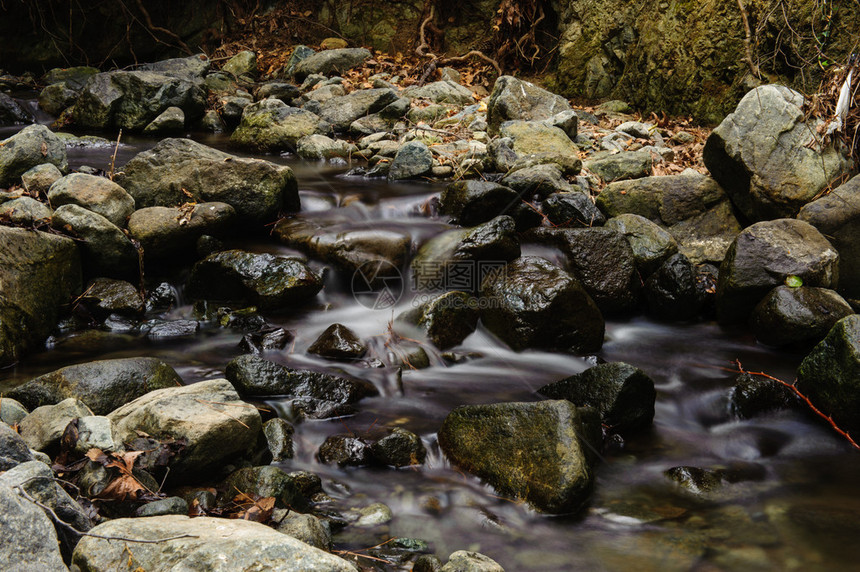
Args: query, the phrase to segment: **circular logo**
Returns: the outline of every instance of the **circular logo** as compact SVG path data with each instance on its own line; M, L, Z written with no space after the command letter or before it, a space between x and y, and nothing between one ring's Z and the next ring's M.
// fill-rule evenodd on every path
M403 294L404 287L402 274L398 268L386 260L375 260L362 263L352 275L351 288L354 299L361 305L374 310L383 310L391 308L398 303Z

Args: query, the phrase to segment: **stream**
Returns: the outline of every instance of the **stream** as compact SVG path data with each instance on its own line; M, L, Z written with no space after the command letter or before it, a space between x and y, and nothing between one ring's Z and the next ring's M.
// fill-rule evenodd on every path
M736 374L730 371L737 358L748 371L765 371L789 382L805 352L773 350L757 344L749 332L724 330L712 322L668 326L639 316L607 320L606 340L598 356L608 361L624 361L642 369L654 380L658 392L653 430L609 447L597 467L595 493L589 508L575 518L540 515L524 504L497 497L491 489L447 463L434 437L445 416L457 405L538 400L537 388L588 368L585 358L539 351L512 352L481 326L455 350L472 358L452 366L428 346L432 367L420 370L375 369L327 361L307 353L308 346L332 323L342 323L373 343L384 345L392 317L414 304L408 288L393 308L373 309L366 296L356 299L350 291L349 277L328 272L325 287L313 302L296 311L265 316L269 323L295 332L295 341L281 351L266 351L264 358L292 366L343 371L373 381L381 395L358 402L358 414L345 418L296 422L295 458L281 465L286 471L305 470L321 475L325 490L343 506L389 505L395 517L385 528L363 536L346 531L334 537L336 549L359 551L394 536L424 539L443 561L453 550L476 550L494 559L508 571L617 570L859 570L856 541L860 531L860 456L826 426L796 412L782 412L739 421L729 411L728 396ZM240 332L204 322L197 336L161 341L118 333L75 332L51 337L45 351L30 355L13 369L0 371L0 388L12 386L66 365L99 359L139 356L155 356L172 365L187 383L222 377L227 362L239 355ZM389 184L385 180L346 176L347 164L308 163L291 156L265 156L269 160L290 165L297 176L304 211L319 211L350 203L354 228L408 230L416 244L447 228L444 222L415 215L417 207L445 187L423 182ZM329 434L364 430L376 426L401 426L420 435L429 451L424 466L403 469L339 468L318 463L314 453ZM667 478L663 471L678 466L726 469L740 478L699 495ZM113 147L69 147L70 168L86 165L108 170ZM259 252L296 254L276 241L258 238L232 239L228 245ZM157 141L123 136L117 166ZM195 136L200 142L230 151L226 136ZM183 301L166 318L194 318L190 302ZM265 404L286 417L290 411L275 399Z

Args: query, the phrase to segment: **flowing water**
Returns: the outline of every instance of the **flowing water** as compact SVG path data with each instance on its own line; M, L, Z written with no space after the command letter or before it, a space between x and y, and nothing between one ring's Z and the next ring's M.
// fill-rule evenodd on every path
M537 400L536 388L588 368L584 358L537 351L512 352L481 327L456 350L473 358L453 366L431 354L432 367L420 370L373 369L338 363L336 368L373 381L381 395L359 402L357 415L335 420L309 420L296 424L296 458L282 465L287 470L307 469L322 476L326 490L342 506L363 506L380 501L391 508L395 517L387 526L364 535L336 535L337 548L359 550L393 536L421 538L442 558L459 549L481 551L511 571L613 570L855 570L860 522L860 456L824 426L799 413L783 412L741 422L730 415L726 400L733 382L732 361L790 380L803 352L779 352L761 347L744 331L724 331L714 324L666 325L638 317L607 322L606 342L598 355L608 361L625 361L642 369L654 379L658 393L653 430L609 447L596 471L595 494L588 510L575 517L549 517L494 494L492 490L448 464L434 439L446 414L457 405ZM122 334L56 336L48 348L0 374L0 383L8 386L65 365L96 359L145 355L158 357L174 366L187 383L221 377L228 361L239 354L240 333L206 324L195 337L159 342ZM447 227L442 222L415 215L416 209L443 186L420 182L396 184L344 175L348 167L272 156L265 158L291 165L297 175L304 210L324 210L350 203L351 228L408 230L417 243ZM392 317L414 303L407 291L394 308L374 310L351 295L348 277L329 272L325 288L313 303L294 312L265 316L270 323L295 331L295 342L282 351L267 352L265 358L293 366L332 369L334 364L308 354L305 350L328 325L339 321L382 346ZM430 452L425 465L413 469L335 468L315 461L316 448L331 434L397 424L421 435ZM714 491L697 494L676 485L663 471L679 465L728 469L740 477ZM70 164L108 169L112 148L70 148ZM241 239L230 245L258 251L293 253L273 240ZM124 138L116 164L153 145L153 140ZM168 314L170 318L193 317L191 304L183 303ZM200 137L201 142L225 148L224 137ZM272 399L266 405L289 416L284 404Z

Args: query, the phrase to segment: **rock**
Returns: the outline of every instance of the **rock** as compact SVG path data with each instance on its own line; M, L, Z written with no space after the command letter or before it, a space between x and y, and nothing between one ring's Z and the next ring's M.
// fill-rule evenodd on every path
M10 427L4 423L0 423L0 472L9 470L16 466L34 460L29 447L22 437Z
M399 96L396 90L389 88L357 90L345 95L333 98L323 103L320 109L319 115L323 121L330 123L336 131L346 131L355 120L373 113L379 112L390 104L398 100Z
M355 332L342 324L336 323L329 326L308 348L308 352L326 358L342 360L358 359L366 353L367 348Z
M503 271L487 276L482 283L481 294L486 301L481 310L481 319L486 327L516 351L531 348L551 349L579 353L595 352L602 346L604 331L604 322L600 311L578 281L565 271L544 259L536 257L522 257L506 265Z
M741 373L736 379L729 398L732 413L742 419L749 419L765 413L798 407L799 403L797 396L790 390L784 386L774 381L747 373Z
M71 421L80 417L93 415L92 411L81 401L71 397L64 400L58 401L56 405L45 405L35 408L28 416L23 419L19 425L21 436L30 448L40 452L57 445L66 427Z
M611 431L624 435L630 435L642 430L647 430L652 424L656 394L653 380L641 370L623 362L615 362L596 365L580 373L541 387L537 392L551 399L566 399L578 407L592 407L599 413L603 424L609 426Z
M282 309L304 303L315 297L322 288L322 279L305 264L297 259L267 254L258 254L237 250L229 250L210 255L193 266L186 293L193 298L226 301L245 301L265 310Z
M624 214L611 218L603 227L622 233L627 239L631 246L636 264L643 277L648 277L670 257L678 252L678 245L671 234L646 218L635 214Z
M142 431L158 439L169 438L185 441L186 446L170 459L170 480L204 476L207 470L221 465L232 458L249 450L256 444L261 428L260 415L254 407L241 401L230 383L224 379L200 381L190 386L172 387L151 391L113 411L108 416L114 424L121 441L128 442L139 436L137 431Z
M205 92L197 83L151 71L114 71L96 74L89 78L73 108L72 118L75 125L83 128L102 129L119 128L135 131L141 130L168 108L177 107L183 111L187 120L193 121L202 116L205 108Z
M278 523L276 530L281 533L285 534L316 548L327 551L331 548L332 541L330 529L318 518L309 514L303 514L292 511L288 512L277 508L273 513L273 520ZM281 516L284 512L288 513Z
M294 454L293 449L293 439L294 429L292 425L285 420L280 418L274 418L264 423L263 430L273 462L282 462L288 459L292 459Z
M171 77L182 79L196 83L202 83L205 75L209 72L211 65L209 60L204 54L200 53L186 57L167 59L145 64L140 68L144 70L156 72ZM88 72L95 68L87 68Z
M182 381L173 368L157 358L137 357L94 361L68 366L33 379L9 392L10 396L20 401L31 409L39 406L56 404L65 398L78 398L97 415L105 415L124 404L153 390L179 385Z
M60 207L53 212L52 223L53 228L69 231L78 238L85 275L90 275L134 279L139 273L139 260L138 251L127 236L116 226L102 216L78 205L68 204Z
M308 56L302 59L296 64L293 74L298 81L303 81L308 75L315 74L329 75L333 73L341 74L361 64L372 56L371 52L364 48L342 48L340 49L325 50Z
M150 502L139 507L135 512L135 517L146 517L168 515L187 515L189 511L189 505L185 500L179 497L169 497Z
M325 440L317 452L317 459L321 462L327 464L336 464L341 467L346 466L360 466L367 465L370 460L370 447L361 439L352 435L330 435Z
M106 452L119 451L123 450L123 445L121 441L116 438L114 429L110 419L104 416L87 416L78 418L77 422L78 438L76 443L74 449L78 454L84 456L91 448L96 448Z
M351 508L343 514L345 520L353 526L361 528L373 528L391 522L393 518L392 510L387 505L377 502L360 508Z
M190 518L178 515L112 520L93 528L93 534L104 536L116 536L157 541L164 538L181 537L174 540L135 545L134 564L148 570L163 570L185 566L190 561L195 568L223 572L232 569L237 562L250 569L316 572L355 572L356 568L347 561L317 549L259 523L246 520L205 517ZM127 551L118 543L94 537L86 537L76 547L72 563L83 570L115 570L124 566L128 559Z
M315 398L341 404L356 402L365 397L375 395L379 392L372 383L361 379L290 368L252 355L242 355L227 363L226 376L242 395L259 396L284 395Z
M279 99L267 99L250 105L244 109L239 126L231 136L231 140L240 146L248 147L261 152L286 150L295 150L299 139L317 132L321 119L317 114L298 108L290 107Z
M396 317L395 328L400 324L408 324L416 327L439 349L448 349L458 345L476 329L479 316L478 301L466 292L456 291L450 291L433 298L415 308L408 310Z
M591 492L594 475L587 447L597 444L591 439L600 432L597 416L584 413L567 400L530 403L504 403L489 405L469 405L456 408L444 420L438 434L440 447L452 463L485 480L501 495L526 500L539 511L554 514L576 512L587 502Z
M520 120L533 121L547 119L561 112L570 110L570 104L562 97L529 83L510 76L500 76L496 81L488 101L487 114L488 132L492 135L496 135L502 123L509 120Z
M525 199L529 199L534 196L545 198L554 193L571 191L573 187L563 178L561 170L558 166L551 164L542 164L516 170L512 170L501 180L502 184L508 186Z
M461 180L448 185L441 195L440 200L440 212L451 216L457 224L464 226L473 226L490 220L501 214L508 214L520 201L519 194L512 189L496 183L480 180Z
M687 321L695 319L703 307L703 301L697 286L697 271L687 257L682 254L678 253L668 258L647 280L645 284L645 296L648 306L649 314L660 320L667 321Z
M242 93L238 95L229 95L223 96L218 100L221 105L220 115L225 124L232 129L236 127L240 122L245 109L254 102L250 95Z
M220 236L226 233L237 216L235 209L226 203L216 202L197 203L190 207L152 207L142 208L134 212L128 220L129 235L140 243L145 257L149 260L163 260L183 257L187 258L195 256L195 245L201 236Z
M14 99L5 93L0 92L0 126L33 123L33 116L28 112Z
M0 187L6 187L19 183L21 176L30 169L45 163L53 164L62 172L68 171L68 164L65 146L61 140L44 126L39 124L26 127L14 135L0 142Z
M239 52L227 61L222 67L222 71L230 74L236 77L245 76L252 78L256 78L258 70L255 52L245 50Z
M768 345L779 346L802 342L819 342L839 320L855 312L850 305L833 290L803 286L794 288L782 285L771 290L754 309L750 319L750 327L758 341Z
M91 282L80 299L91 313L100 317L106 317L112 314L137 315L143 312L144 300L135 286L125 281L106 278L97 278Z
M642 178L651 175L652 167L652 158L649 151L624 151L619 153L599 158L595 158L585 161L584 167L607 183L621 180Z
M546 125L559 128L567 134L571 141L575 141L578 134L578 128L579 118L576 111L569 109L570 110L562 111L542 121Z
M234 207L237 217L236 223L243 225L256 225L269 222L277 217L281 211L292 211L300 208L296 179L290 168L262 160L237 157L187 139L168 138L161 141L154 147L137 155L126 164L117 180L134 198L138 209L156 206L173 207L188 202L222 202Z
M539 121L507 121L501 124L499 131L500 137L511 138L511 149L519 156L542 156L553 157L557 156L577 158L578 154L578 149L563 130L557 127L549 126ZM580 167L574 167L574 171L578 172Z
M297 479L279 468L270 465L244 468L231 473L225 482L226 498L231 499L238 494L244 493L252 497L255 495L259 497L275 497L276 507L300 510L306 509L307 503Z
M55 325L61 309L81 292L80 258L75 243L70 239L46 233L0 226L0 282L3 286L0 292L0 367L16 363L24 353L41 344Z
M295 45L289 59L286 65L283 69L283 75L288 78L294 75L295 69L299 62L316 53L313 49L303 45Z
M52 184L63 176L57 167L51 163L44 163L31 168L21 175L21 180L25 189L34 196L38 196L47 195L48 191Z
M154 339L164 339L195 336L200 331L200 324L194 320L164 320L156 319L146 322L140 326L140 330L147 338Z
M119 185L106 178L80 173L73 173L56 181L50 188L48 192L48 198L54 209L67 204L75 204L100 215L119 228L124 228L128 217L135 211L135 200Z
M460 550L455 552L450 555L448 561L439 570L439 572L504 572L504 569L496 562L490 558L482 554L476 552Z
M337 141L323 135L316 134L303 137L298 141L297 148L297 153L301 158L311 160L324 160L338 157L348 159L354 154L358 152L358 148L354 145L345 141Z
M399 148L390 167L388 175L388 179L393 181L398 180L414 178L424 175L431 170L434 164L433 156L431 152L425 144L417 140L406 143Z
M370 446L370 452L375 461L382 464L399 468L403 467L423 464L426 457L426 450L419 436L400 427L396 427L383 437L373 442Z
M849 171L849 160L831 145L821 148L807 145L824 121L820 119L805 121L804 100L802 95L786 87L778 85L765 85L754 89L746 94L737 106L709 136L703 151L703 159L712 175L726 191L733 202L746 217L753 221L793 217L803 205L819 195L831 182Z
M0 421L10 426L16 425L29 413L25 407L19 402L16 400L4 395L0 400ZM0 467L0 471L5 470Z
M0 484L0 531L2 531L4 541L0 551L0 568L7 570L28 570L50 572L68 570L63 563L54 526L49 518L41 508L23 498L7 485Z
M276 81L271 81L263 84L256 93L258 100L273 98L279 99L285 103L288 103L301 95L299 88L293 84Z
M627 312L635 305L638 280L634 255L629 243L621 233L613 230L600 228L566 229L537 228L530 231L524 236L526 240L549 245L560 249L565 257L571 273L579 281L602 312L613 313Z
M465 106L474 103L474 99L471 90L455 82L443 80L419 86L412 86L407 88L403 91L403 95L409 98L417 98L428 99L437 103L448 103L461 106Z
M31 227L39 227L49 225L52 214L52 210L48 206L41 202L28 196L24 196L18 198L0 203L0 219L8 221L16 225Z
M604 216L595 205L593 200L587 193L576 191L552 193L541 203L541 211L554 227L593 226L602 226L606 220Z
M197 124L196 128L205 132L219 134L225 132L227 128L220 115L214 110L207 110L204 115Z
M664 471L665 475L682 487L689 490L690 492L698 494L710 492L722 486L723 482L722 476L719 471L708 470L692 466L677 466Z
M809 223L825 235L839 253L839 292L850 299L860 299L860 176L855 176L828 194L803 206L796 217Z
M838 254L824 237L813 227L807 223L793 219L778 219L754 224L742 231L731 245L720 268L717 292L717 305L718 319L724 323L735 322L745 320L753 309L771 289L785 281L790 276L800 277L804 285L832 288L838 284Z
M185 127L185 115L181 108L175 107L169 107L153 119L144 129L143 133L147 135L160 135L174 133L183 131Z
M40 80L46 85L51 85L59 83L64 83L72 89L77 90L81 89L92 75L99 73L98 68L87 66L75 66L66 68L54 68L48 71Z

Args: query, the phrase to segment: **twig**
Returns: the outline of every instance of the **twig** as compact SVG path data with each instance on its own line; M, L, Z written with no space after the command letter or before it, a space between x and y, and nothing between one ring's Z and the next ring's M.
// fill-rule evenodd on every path
M428 23L433 20L435 7L431 4L428 16L423 20L419 28L419 45L416 47L415 52L418 56L424 57L432 54L427 54L426 50L430 47L426 40L425 30Z
M148 11L146 9L141 0L135 0L136 4L144 17L147 27L151 30L160 32L169 37L173 38L176 42L188 55L192 55L192 52L185 42L177 35L173 32L165 28L159 26L155 26Z
M115 163L119 145L122 133L122 129L120 129L117 138L114 151L111 158L110 167L108 177L112 182L114 180L115 172Z
M482 52L478 50L472 50L461 56L446 58L440 61L443 64L465 61L471 57L477 57L491 64L500 76L502 75L502 69L496 60L486 55Z
M743 0L736 0L740 11L745 33L744 43L746 55L746 59L751 72L757 78L761 77L760 71L753 59L751 41L752 43L752 35L749 23L748 14L745 6Z

